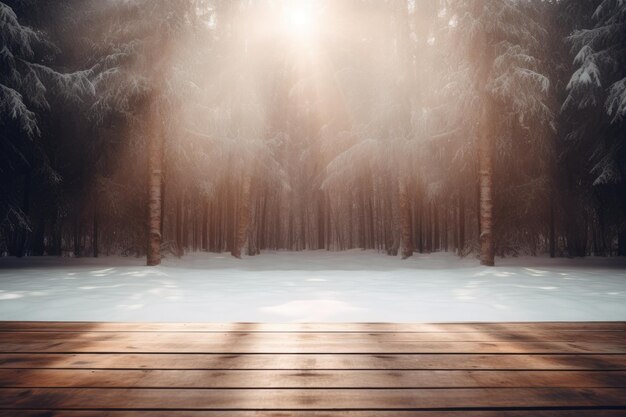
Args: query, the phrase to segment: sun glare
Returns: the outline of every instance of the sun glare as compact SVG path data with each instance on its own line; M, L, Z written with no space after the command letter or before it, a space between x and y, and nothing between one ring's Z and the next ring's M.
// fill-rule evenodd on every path
M316 18L314 9L309 2L290 2L285 8L283 14L284 24L286 31L290 33L290 35L300 39L307 39L312 37L316 31Z

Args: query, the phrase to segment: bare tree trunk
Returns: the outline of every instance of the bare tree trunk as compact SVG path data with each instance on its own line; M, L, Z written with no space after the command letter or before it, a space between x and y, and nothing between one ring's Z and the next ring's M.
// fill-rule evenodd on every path
M478 141L479 171L479 176L480 198L479 204L480 210L480 264L487 266L494 266L494 247L493 224L493 146L492 129L490 129L492 113L490 103L485 103L483 111ZM489 102L490 98L486 98L487 102Z
M387 183L390 188L386 194L388 208L387 208L390 224L390 234L387 235L387 253L392 256L397 256L401 241L401 232L399 202L395 195L396 191L393 180L389 180L392 181Z
M74 248L74 256L76 257L80 257L80 246L81 248L80 241L81 237L80 232L80 224L78 215L75 211L74 216L74 226L73 224L74 230L73 229L74 234L73 238Z
M618 256L626 256L626 230L621 230L618 234Z
M359 215L359 231L358 238L360 248L365 249L367 248L367 232L366 234L367 226L367 213L366 206L365 187L362 183L358 190L359 197L358 202L357 211Z
M258 198L254 198L255 202L253 211L251 214L252 219L250 223L251 223L251 227L248 228L248 255L253 256L259 254L260 250L259 251L260 243L259 234L260 225L262 225L261 216L261 209L262 205L261 198L257 197Z
M433 232L433 243L432 252L438 252L441 248L441 238L440 234L439 215L439 207L437 203L433 202Z
M16 248L16 257L24 257L27 253L28 237L30 230L28 227L20 226L17 231ZM22 197L22 210L25 216L28 217L30 210L30 194L31 174L29 169L24 178L24 189Z
M191 196L187 196L183 202L183 206L184 208L183 212L182 233L182 247L186 252L189 248L193 249L189 242L189 232L190 224L192 221L192 215ZM193 224L190 225L193 227Z
M325 231L326 241L325 246L326 250L330 250L332 245L332 215L330 198L327 195L325 198L326 215L325 224Z
M554 204L555 204L553 195L550 198L550 217L549 222L550 220L549 241L549 247L550 257L553 258L556 256L556 244L555 221L555 209Z
M47 251L49 255L56 256L62 256L62 224L59 218L57 212L53 214L51 227L50 234L50 239Z
M420 195L419 204L419 210L417 215L418 229L418 234L417 232L418 239L419 253L424 253L424 210L424 205L422 199Z
M461 193L459 196L459 209L458 220L459 230L458 255L460 256L464 253L465 245L465 202L464 197Z
M480 206L480 195L481 191L480 186L480 179L479 177L477 182L476 180L475 195L475 205L476 215L477 225L478 235L480 238L481 232L481 227ZM477 171L479 171L479 167L477 167Z
M92 245L93 253L93 257L99 257L99 249L98 245L99 239L98 235L99 231L99 220L98 216L99 212L98 207L98 200L96 196L94 203L93 223Z
M200 235L199 230L199 225L197 204L194 204L194 208L192 211L191 216L193 217L192 228L192 244L194 252L197 252L199 248L199 244L200 240L199 239Z
M148 168L149 172L148 187L149 191L148 212L148 227L147 266L153 266L161 264L161 257L160 250L162 237L161 232L162 202L162 172L164 145L164 139L161 132L157 132L151 139L148 146Z
M231 255L237 258L241 258L241 253L247 242L250 219L250 198L251 178L249 175L245 175L243 180L241 198L240 204L238 206L238 219L236 227L235 240L231 253Z
M325 215L326 217L325 208L325 195L323 191L319 191L317 196L318 210L318 216L317 231L318 235L317 244L317 249L323 249L325 245Z
M45 224L46 226L45 217L45 211L41 213L33 238L33 255L40 256L44 255L45 247Z
M228 197L226 207L226 211L224 215L225 219L225 226L224 234L226 246L226 250L231 252L235 251L236 243L235 241L236 237L235 227L236 229L239 215L239 207L237 197L234 192L237 185L234 181L231 181L227 195Z
M458 254L460 245L459 242L459 207L452 202L452 217L451 215L452 227L453 248L454 254ZM458 199L457 202L458 203Z
M209 204L209 229L207 237L209 243L208 250L211 252L217 252L216 246L217 248L216 239L218 234L217 231L217 225L218 213L219 213L217 204L213 200Z
M411 236L411 223L410 219L411 215L409 198L406 183L404 179L400 178L398 181L398 188L400 223L402 254L402 259L406 259L412 256L414 251Z
M374 207L372 200L373 197L369 196L367 199L369 218L368 217L369 222L368 224L369 232L368 249L374 249L376 246L376 230L375 226Z
M442 233L443 243L443 247L445 252L448 252L449 248L449 240L448 242L449 228L448 221L449 213L448 209L447 209L444 204L443 217Z
M160 228L160 232L163 240L164 232L165 208L165 204L166 200L165 195L165 184L166 180L165 175L166 166L165 159L165 152L162 152L162 167L161 190L161 211Z
M203 207L202 222L201 242L202 250L206 252L209 250L209 237L208 233L209 227L209 203L207 199L202 206Z
M429 253L431 252L432 235L431 230L432 230L431 217L431 203L426 201L423 207L422 226L423 242L424 252Z

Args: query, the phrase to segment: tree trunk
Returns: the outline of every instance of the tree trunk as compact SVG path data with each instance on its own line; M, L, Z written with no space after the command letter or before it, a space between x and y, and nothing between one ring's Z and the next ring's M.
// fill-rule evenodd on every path
M411 236L411 223L410 219L411 215L409 198L406 183L404 179L400 178L398 181L398 191L399 209L402 255L402 259L407 259L413 255L413 246Z
M99 226L98 221L99 221L98 216L98 202L97 197L94 202L93 223L92 243L93 257L97 258L99 256L98 239Z
M551 258L555 258L556 254L556 244L555 221L555 215L554 198L555 197L551 196L550 201L550 217L549 219L550 223L549 228L550 226L549 235L549 250Z
M449 212L446 207L444 207L443 214L442 234L443 244L443 248L445 252L448 252L449 248L448 236L449 232L448 227L448 222Z
M16 257L22 257L26 255L27 251L28 236L30 231L30 228L26 226L20 226L17 231L16 250ZM22 210L25 217L28 218L30 209L30 194L31 174L29 170L24 177L24 188L22 198Z
M254 204L254 208L252 216L251 227L249 227L248 238L248 255L253 256L260 254L260 240L259 235L262 234L262 230L260 226L262 226L262 222L261 218L262 214L262 203L260 195L259 197L255 199L256 203Z
M367 239L366 228L367 221L366 200L364 188L366 188L362 185L360 185L358 193L359 197L358 199L357 212L359 216L359 231L358 236L359 247L363 249L367 249Z
M209 238L208 234L209 226L209 204L208 200L203 204L202 227L201 238L201 242L202 250L206 252L209 250Z
M459 208L458 221L459 229L458 234L459 232L458 241L458 255L460 256L464 253L465 245L465 201L464 197L460 192L459 199Z
M184 255L183 230L183 199L184 194L178 196L176 200L176 228L175 226L176 232L176 240L177 254L180 258L180 256Z
M162 203L162 172L164 145L164 139L161 132L157 132L150 140L148 152L148 168L149 172L148 187L149 194L148 209L148 235L147 258L147 266L153 266L161 264L161 256L160 252L162 236L161 231Z
M189 231L190 225L193 229L192 219L193 221L192 216L191 197L187 195L183 203L184 208L183 212L182 233L182 247L185 252L192 246L189 242Z
M326 241L325 246L326 250L330 250L332 245L332 227L331 204L329 196L325 196L325 201L326 208L325 231Z
M424 210L425 212L423 201L420 196L419 206L419 210L417 216L418 228L418 232L417 234L418 238L419 253L422 254L424 253Z
M50 240L48 244L48 254L54 256L58 256L62 255L62 225L57 212L55 211L53 214L51 227L50 234Z
M236 225L235 240L231 253L231 255L237 258L241 259L241 253L246 244L248 237L248 232L250 220L250 198L251 178L249 175L245 175L243 180L241 198L240 204L238 206L238 220Z
M425 252L428 253L432 252L432 205L429 201L425 203L425 208L423 220L423 225L424 241Z
M162 164L162 169L161 188L161 206L160 231L162 239L164 235L164 231L165 209L165 200L166 202L165 193L165 181L166 183L165 174L165 165L164 156L165 152L162 152L163 161Z
M618 256L626 256L626 230L621 230L618 234Z
M440 251L441 247L440 229L439 220L439 208L435 201L432 205L433 209L433 241L432 252L436 252Z
M600 202L600 206L598 209L598 229L599 227L598 234L598 246L595 252L595 256L607 256L606 228L606 219L605 208L604 210L605 205Z
M192 242L193 252L197 252L199 248L199 236L200 238L199 227L200 223L198 220L198 211L196 206L197 204L192 205L195 207L192 211L190 215L193 219L191 227L192 227Z
M33 243L32 245L33 255L40 256L44 255L45 249L45 212L46 211L42 212L36 227L35 232L33 236Z
M325 245L325 195L323 191L318 191L318 216L317 231L318 235L317 249L323 249Z
M80 222L77 213L74 213L74 231L73 229L74 234L73 238L74 248L74 257L80 257L81 253L80 252L81 245L80 239L81 241L80 228Z
M480 261L481 265L490 266L494 266L494 247L493 224L493 146L492 129L490 129L492 113L491 110L490 100L488 97L484 106L478 140L479 176L480 198L479 202L480 206Z

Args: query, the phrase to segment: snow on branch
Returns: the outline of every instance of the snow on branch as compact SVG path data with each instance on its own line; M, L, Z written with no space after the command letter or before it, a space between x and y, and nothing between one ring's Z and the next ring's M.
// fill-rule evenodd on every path
M613 154L609 152L602 157L599 161L590 171L597 176L593 183L594 186L613 183L619 183L621 180L621 176L619 167L617 165Z
M602 87L601 77L600 72L598 67L592 59L587 59L581 67L574 72L567 86L568 91L578 88L583 88L591 86Z
M608 115L612 117L612 122L621 121L626 114L626 77L618 81L613 84L610 89L606 104Z
M38 43L42 43L42 39L39 34L29 27L21 25L18 20L17 16L11 7L0 1L0 43L15 55L19 55L28 59L34 56L33 46Z
M23 131L31 138L40 134L37 124L36 115L31 111L30 111L24 102L23 97L19 92L0 83L0 114L5 113L9 115L11 119L15 120Z
M94 85L89 78L91 74L91 70L86 70L69 73L61 73L43 65L33 63L29 63L29 67L36 71L48 80L53 88L64 98L71 101L80 101L87 96L92 96L96 93Z

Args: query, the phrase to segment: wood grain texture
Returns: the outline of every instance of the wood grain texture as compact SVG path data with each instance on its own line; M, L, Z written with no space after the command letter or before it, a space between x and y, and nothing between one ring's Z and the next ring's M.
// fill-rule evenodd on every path
M388 411L384 410L370 411L343 411L339 413L335 411L304 411L300 410L280 411L172 411L135 411L131 410L117 411L51 410L20 410L0 411L0 417L338 417L472 417L623 417L626 413L620 410L582 409L574 410L517 410L513 411L507 410L491 411L487 410L437 411L406 411L400 410Z
M302 370L278 371L231 370L227 371L183 370L66 370L34 369L27 372L17 369L12 370L0 370L0 387L70 387L83 388L94 387L117 388L332 388L465 388L498 387L502 388L525 387L579 387L583 388L626 387L626 372L616 371L474 371L355 371L351 370L331 371Z
M269 341L237 341L230 339L215 339L190 343L178 342L162 342L146 340L129 341L125 342L84 340L79 338L75 340L27 341L13 340L9 342L0 341L0 352L6 353L15 352L33 352L56 353L80 352L88 353L207 353L251 354L266 353L280 354L285 353L301 353L339 354L354 353L364 354L429 353L485 354L493 353L504 354L512 353L535 354L577 354L586 353L609 354L623 354L626 350L626 342L544 342L540 341L528 342L382 342L357 342L347 343L331 341L320 343L314 341L306 342L295 341L282 343Z
M205 324L0 322L0 416L33 417L201 417L431 417L626 416L626 324L621 322L585 323L494 323L422 324L369 323L259 324L251 323Z
M626 407L625 389L599 388L543 388L413 389L238 389L153 389L47 388L26 389L0 388L0 408L12 407L17 408L105 409L110 408L126 409L189 410L217 409L222 410L290 410L299 409L308 410L379 409L422 409L509 408L598 407Z
M330 355L324 354L284 354L280 355L266 354L189 354L179 355L154 353L148 354L119 353L114 355L93 353L5 353L0 355L0 369L58 368L79 369L189 369L212 370L290 370L294 369L327 370L477 370L485 369L494 370L626 370L626 355L570 354L531 355L517 354L493 354L477 355L455 354L395 354L391 355L355 354Z

